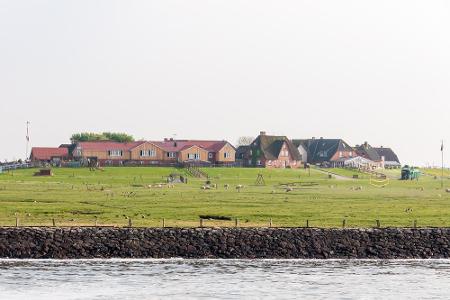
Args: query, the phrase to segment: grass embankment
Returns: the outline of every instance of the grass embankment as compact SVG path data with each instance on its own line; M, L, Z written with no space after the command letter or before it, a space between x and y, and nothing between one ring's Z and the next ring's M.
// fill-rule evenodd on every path
M54 177L34 177L35 170L20 170L0 175L0 225L7 226L14 225L17 215L21 225L51 225L53 217L58 225L94 225L96 219L99 225L109 225L126 226L130 217L134 226L161 226L161 219L166 218L166 226L199 226L199 215L225 216L239 219L240 226L267 226L271 218L274 226L305 226L308 219L310 226L325 227L339 227L346 218L348 227L373 227L378 218L383 226L411 226L414 219L421 226L450 226L450 194L440 189L440 181L426 175L418 181L402 181L391 179L388 186L382 188L373 186L367 177L354 180L329 179L326 174L311 169L310 177L307 170L278 170L227 168L204 169L219 188L210 190L201 190L206 180L189 177L188 184L176 184L174 188L148 188L148 185L165 182L165 177L171 173L181 171L173 168L105 168L105 170L92 172L87 169L53 169ZM207 226L234 226L234 221L208 221L203 224ZM258 173L264 174L265 186L255 186ZM390 177L400 174L398 170L389 172ZM236 189L236 184L245 186L239 193ZM287 193L285 184L292 184L292 189ZM450 179L445 179L446 187L450 187ZM227 191L224 187L225 183L231 186ZM349 177L354 173L349 171Z

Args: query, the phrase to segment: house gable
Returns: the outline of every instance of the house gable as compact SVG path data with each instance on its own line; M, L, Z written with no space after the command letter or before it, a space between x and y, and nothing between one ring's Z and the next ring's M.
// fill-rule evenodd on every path
M158 146L150 142L144 142L130 150L130 159L133 160L139 160L143 161L150 160L163 160L164 156L164 151Z

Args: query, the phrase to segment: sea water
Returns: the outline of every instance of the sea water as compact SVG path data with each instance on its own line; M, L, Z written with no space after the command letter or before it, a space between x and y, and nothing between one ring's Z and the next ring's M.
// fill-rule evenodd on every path
M362 299L450 299L450 261L446 260L188 260L180 259L158 260L129 260L113 259L111 260L0 260L0 299L63 299L67 300L76 299L200 299Z

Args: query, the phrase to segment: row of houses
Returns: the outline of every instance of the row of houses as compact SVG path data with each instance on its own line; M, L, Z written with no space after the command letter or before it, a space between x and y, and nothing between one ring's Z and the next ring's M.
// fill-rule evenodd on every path
M125 143L110 141L100 141L80 142L72 144L64 144L57 148L53 148L33 147L31 153L30 160L36 164L43 163L57 163L67 161L79 162L84 165L95 163L101 166L109 165L113 166L128 165L159 165L163 166L176 165L183 163L189 163L223 165L235 164L235 154L236 150L233 145L226 141L200 140L185 140L165 139L162 141L141 141Z
M365 169L396 168L401 167L400 161L395 153L392 149L382 147L374 148L366 142L361 145L351 146L342 139L331 139L317 138L305 139L295 139L291 140L284 136L274 136L268 135L262 131L259 136L248 146L240 146L237 150L236 158L243 166L254 167L296 168L301 166L314 165L319 165L323 167L341 167Z
M126 143L107 141L79 142L71 144L64 144L56 148L34 147L31 152L31 161L36 164L49 163L58 163L72 161L82 164L115 165L158 165L162 166L187 164L279 168L297 168L309 165L320 165L324 167L341 167L375 169L382 168L397 168L401 166L398 158L392 149L383 147L375 148L367 143L353 147L341 139L290 139L285 136L268 135L261 131L259 135L250 145L240 146L236 149L232 144L225 140L188 140L166 139L162 141L141 141Z

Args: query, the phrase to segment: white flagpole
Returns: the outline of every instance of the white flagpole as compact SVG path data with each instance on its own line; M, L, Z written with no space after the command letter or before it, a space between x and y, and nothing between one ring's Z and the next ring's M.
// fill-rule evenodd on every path
M442 162L442 166L441 183L441 188L444 188L444 142L442 139L441 150Z
M29 127L30 123L28 120L26 123L26 152L25 161L29 160L28 159L29 145L30 140L29 133Z

